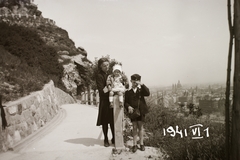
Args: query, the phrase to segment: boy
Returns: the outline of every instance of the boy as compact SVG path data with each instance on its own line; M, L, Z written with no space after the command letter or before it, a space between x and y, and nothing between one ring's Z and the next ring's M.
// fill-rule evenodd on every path
M145 116L148 112L148 108L145 101L144 96L149 96L150 94L149 90L145 85L141 83L141 77L139 74L135 74L131 76L132 89L126 91L125 96L125 101L124 105L129 114L133 113L133 111L135 108L139 108L140 112L140 116L134 119L131 119L131 121L133 125L133 146L132 151L135 152L136 152L138 148L137 145L137 137L139 134L140 142L140 150L142 151L146 150L145 149L143 141L143 132L144 134L143 128L143 124Z

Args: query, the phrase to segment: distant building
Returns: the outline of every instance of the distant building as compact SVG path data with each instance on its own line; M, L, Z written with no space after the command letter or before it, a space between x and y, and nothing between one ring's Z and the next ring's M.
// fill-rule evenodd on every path
M188 102L188 97L178 97L178 102L182 103L187 102Z
M182 86L179 80L178 79L178 83L176 84L172 84L172 93L176 93L182 89Z
M218 109L218 100L205 99L203 100L199 100L199 106L201 109L203 113L209 113L216 112Z
M180 80L178 80L177 87L177 89L182 89L182 84L181 86Z
M198 92L198 87L196 85L195 90L197 94Z

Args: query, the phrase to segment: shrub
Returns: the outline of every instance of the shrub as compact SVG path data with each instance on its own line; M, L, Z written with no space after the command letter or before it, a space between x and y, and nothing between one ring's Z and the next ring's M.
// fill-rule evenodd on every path
M24 96L30 92L40 90L44 84L50 81L51 78L54 81L55 85L61 88L65 88L64 87L61 81L61 78L63 74L63 69L62 65L58 63L58 57L56 49L54 47L48 46L42 40L37 33L36 29L32 29L19 26L10 26L4 23L0 23L0 36L1 56L2 63L0 65L3 69L1 73L5 76L1 80L2 84L5 82L5 86L1 85L1 91L3 95L3 100L7 101L13 98ZM6 89L7 83L16 85L14 89ZM8 92L4 91L8 90Z
M148 139L145 140L145 145L161 148L169 155L168 159L187 159L191 160L198 159L206 160L211 159L216 159L220 160L225 158L225 139L224 124L211 122L208 119L204 120L193 117L178 117L178 112L170 110L154 104L150 102L147 103L151 105L150 113L146 114L146 122L145 126L146 128L146 132L150 132ZM193 135L192 131L189 127L198 124L202 124L204 127L200 127L201 135L204 138L198 139L193 139ZM171 126L176 130L176 125L180 128L178 129L183 131L183 137L181 138L180 134L176 134L175 136L171 136L167 131L164 136L164 128L166 132L166 129ZM209 137L206 136L206 131L202 131L208 127L209 127ZM185 128L187 132L187 136L185 136L184 132Z
M9 53L0 46L0 66L1 70L0 75L1 73L0 84L0 92L3 96L3 102L14 100L20 97L27 95L31 92L42 89L42 87L48 80L40 69L36 68L30 67L23 61L21 61L18 57L13 55Z

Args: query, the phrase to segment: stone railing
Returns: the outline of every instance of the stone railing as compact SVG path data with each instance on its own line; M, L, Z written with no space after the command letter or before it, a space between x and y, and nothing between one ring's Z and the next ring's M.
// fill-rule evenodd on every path
M99 106L99 102L100 102L98 90L94 91L95 90L89 90L91 91L86 91L81 93L81 104L94 105L98 107Z
M70 95L55 87L53 81L48 82L41 91L34 92L27 96L15 101L3 104L3 108L5 113L5 117L7 122L7 125L5 129L1 126L3 125L1 114L0 115L0 152L3 152L13 148L23 140L34 132L39 129L52 120L54 116L58 114L60 110L60 107L62 104L75 103L75 101Z

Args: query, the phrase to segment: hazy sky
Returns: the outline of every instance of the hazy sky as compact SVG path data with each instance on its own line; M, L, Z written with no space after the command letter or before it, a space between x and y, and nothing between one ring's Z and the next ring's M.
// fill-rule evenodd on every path
M92 61L97 57L100 58L109 54L111 59L115 59L123 63L123 69L128 76L138 72L142 77L142 81L149 86L158 85L170 86L176 83L180 80L182 84L193 83L218 82L226 82L228 49L229 34L227 16L227 4L226 0L35 0L34 3L38 5L38 9L42 12L43 17L53 19L59 27L65 29L69 33L69 37L75 42L76 47L82 46L88 53L88 59Z

